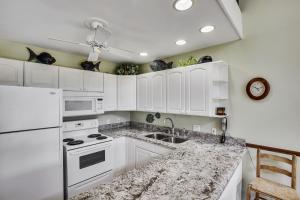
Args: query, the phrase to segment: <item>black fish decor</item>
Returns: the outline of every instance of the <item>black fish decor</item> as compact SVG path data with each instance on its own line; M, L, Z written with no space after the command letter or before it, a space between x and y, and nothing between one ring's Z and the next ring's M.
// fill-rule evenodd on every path
M85 61L80 64L81 66L84 70L93 71L100 71L100 63L101 63L100 61L95 64L93 62L89 61Z
M152 114L147 114L146 118L146 122L151 123L153 123L154 119L154 115Z
M50 53L44 52L43 52L38 55L34 52L30 48L26 47L29 52L30 55L28 61L34 61L34 60L40 63L46 64L50 65L56 62L56 59L49 54Z
M159 71L163 70L170 69L172 68L173 62L166 63L165 61L161 60L155 60L151 62L150 65L151 69L154 71Z
M202 63L212 62L212 60L213 60L211 56L207 55L208 56L204 56L200 58L198 62L199 64Z

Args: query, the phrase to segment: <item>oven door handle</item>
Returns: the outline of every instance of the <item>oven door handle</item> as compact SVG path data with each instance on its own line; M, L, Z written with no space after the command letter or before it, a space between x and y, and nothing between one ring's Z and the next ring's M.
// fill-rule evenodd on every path
M106 147L111 147L112 145L110 144L106 144L108 145L103 145L87 149L83 150L78 150L80 149L76 150L72 150L71 152L68 153L71 155L78 155L84 153L90 152L94 150L105 150Z

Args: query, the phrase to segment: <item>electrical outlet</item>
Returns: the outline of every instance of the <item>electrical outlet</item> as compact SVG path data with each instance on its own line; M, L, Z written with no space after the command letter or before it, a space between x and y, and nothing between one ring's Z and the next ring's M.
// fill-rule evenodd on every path
M212 134L216 135L217 133L217 129L216 128L212 128L211 130Z
M195 131L200 132L201 130L201 126L199 125L193 125L192 127L194 132Z

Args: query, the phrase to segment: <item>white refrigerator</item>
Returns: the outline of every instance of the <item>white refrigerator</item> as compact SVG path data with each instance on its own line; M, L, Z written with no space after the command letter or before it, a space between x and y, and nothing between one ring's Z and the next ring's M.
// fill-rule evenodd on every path
M62 91L58 89L39 88L8 86L0 86L0 199L7 200L58 200L63 199L63 162L61 125L62 121L61 105L62 99Z

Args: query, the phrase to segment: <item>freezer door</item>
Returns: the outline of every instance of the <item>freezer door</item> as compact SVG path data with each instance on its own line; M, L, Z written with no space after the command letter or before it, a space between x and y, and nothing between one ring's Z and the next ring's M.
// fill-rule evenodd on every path
M5 200L63 200L63 166L62 143L61 133L59 128L53 128L51 129L46 129L30 131L0 134L0 199Z
M37 88L26 87L6 86L0 86L0 132L9 132L27 130L35 129L61 126L61 115L60 111L61 107L62 91L59 89Z

